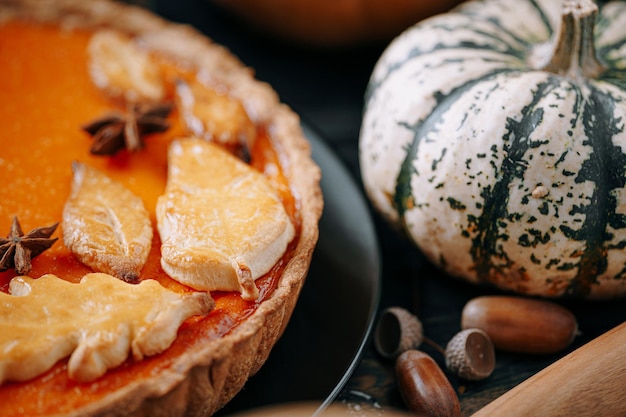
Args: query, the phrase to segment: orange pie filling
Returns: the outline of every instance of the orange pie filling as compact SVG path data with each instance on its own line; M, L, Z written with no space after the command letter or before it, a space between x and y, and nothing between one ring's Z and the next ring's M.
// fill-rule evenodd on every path
M177 105L167 117L168 130L144 136L145 147L135 152L124 149L112 155L94 155L89 152L94 139L80 127L113 110L126 112L124 101L113 99L95 85L88 67L88 47L92 34L81 30L64 31L55 27L22 22L0 23L0 113L3 121L0 126L0 236L7 236L13 220L16 215L25 233L37 227L60 223L52 237L59 237L52 247L33 259L28 276L36 279L48 273L77 284L85 274L97 271L85 265L64 244L62 222L64 207L71 191L72 163L76 161L99 170L140 197L148 212L153 231L151 248L146 262L139 275L139 280L154 279L167 289L179 294L187 294L196 291L168 276L161 267L161 243L157 223L156 202L164 193L168 178L168 148L175 139L200 134L192 129ZM61 360L45 373L24 382L7 381L0 385L0 413L4 416L61 413L79 408L143 376L158 374L170 367L174 358L191 348L227 334L250 315L273 291L284 267L291 257L298 239L299 223L296 200L292 195L280 161L281 157L263 125L249 130L254 135L244 147L249 157L249 164L266 177L279 197L295 230L295 235L278 261L270 270L255 281L259 294L257 299L244 300L238 291L210 291L216 305L209 314L191 317L183 322L173 343L163 352L136 360L131 356L121 365L108 370L104 375L92 381L82 382L68 377L68 359ZM163 56L152 56L164 75L165 83L164 102L176 102L176 89L189 87L180 80L194 81L196 75L193 70ZM0 273L0 290L8 294L10 281L19 274L10 269ZM210 87L223 94L223 86Z

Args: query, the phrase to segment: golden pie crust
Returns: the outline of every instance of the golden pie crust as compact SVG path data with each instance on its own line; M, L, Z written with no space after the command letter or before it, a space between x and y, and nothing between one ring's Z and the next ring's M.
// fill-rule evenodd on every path
M103 0L86 1L78 0L0 0L0 25L12 20L31 20L47 24L60 25L65 28L96 30L111 28L141 39L148 48L176 61L190 64L226 87L230 95L240 101L255 124L266 128L296 204L298 221L296 237L287 255L275 288L255 308L253 312L222 337L190 345L181 353L167 358L171 362L159 368L159 373L139 373L122 386L72 411L40 415L85 416L209 416L222 407L239 392L249 377L257 372L266 360L272 348L285 329L301 291L318 237L318 222L322 212L323 204L319 183L321 172L311 158L310 145L303 136L298 116L287 106L281 103L275 91L268 84L255 80L252 69L248 68L223 47L214 43L190 26L169 22L141 8ZM6 405L0 404L0 414L7 415L3 410Z

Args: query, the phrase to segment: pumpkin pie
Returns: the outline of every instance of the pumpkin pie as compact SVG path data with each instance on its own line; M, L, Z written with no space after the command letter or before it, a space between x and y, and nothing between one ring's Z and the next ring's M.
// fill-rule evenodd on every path
M0 271L0 416L60 416L131 415L209 416L226 404L260 368L286 327L306 277L317 238L323 203L319 185L320 171L312 159L296 113L280 102L272 87L255 79L251 70L223 48L188 26L169 22L141 8L104 0L0 0L0 110L4 117L0 129L0 237Z

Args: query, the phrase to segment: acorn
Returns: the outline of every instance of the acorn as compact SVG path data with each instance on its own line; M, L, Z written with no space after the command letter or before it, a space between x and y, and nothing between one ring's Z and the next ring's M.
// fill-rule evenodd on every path
M376 349L380 355L388 359L394 359L405 351L418 348L424 340L422 324L418 317L402 307L389 307L382 312L378 320L374 335L374 344Z
M459 398L447 377L432 357L422 351L410 349L399 355L395 363L396 376L399 390L404 403L413 415L424 417L459 417L461 414Z
M489 335L496 349L512 352L538 354L547 354L560 352L568 347L578 333L578 326L576 318L572 312L557 303L545 300L514 296L503 296L482 296L474 298L467 302L462 311L461 324L461 329L479 328Z
M488 334L481 330L476 328L470 328L458 332L448 343L445 350L445 361L447 369L454 374L463 379L470 381L475 381L482 380L490 376L495 368L495 348Z

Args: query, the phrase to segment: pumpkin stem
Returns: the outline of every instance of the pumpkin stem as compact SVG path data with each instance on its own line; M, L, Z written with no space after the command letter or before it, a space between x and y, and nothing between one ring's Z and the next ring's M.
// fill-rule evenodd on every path
M551 58L543 68L543 70L576 78L582 77L589 78L596 78L604 71L604 67L597 57L594 42L594 27L598 8L593 0L564 0L563 4L561 25L554 42Z

